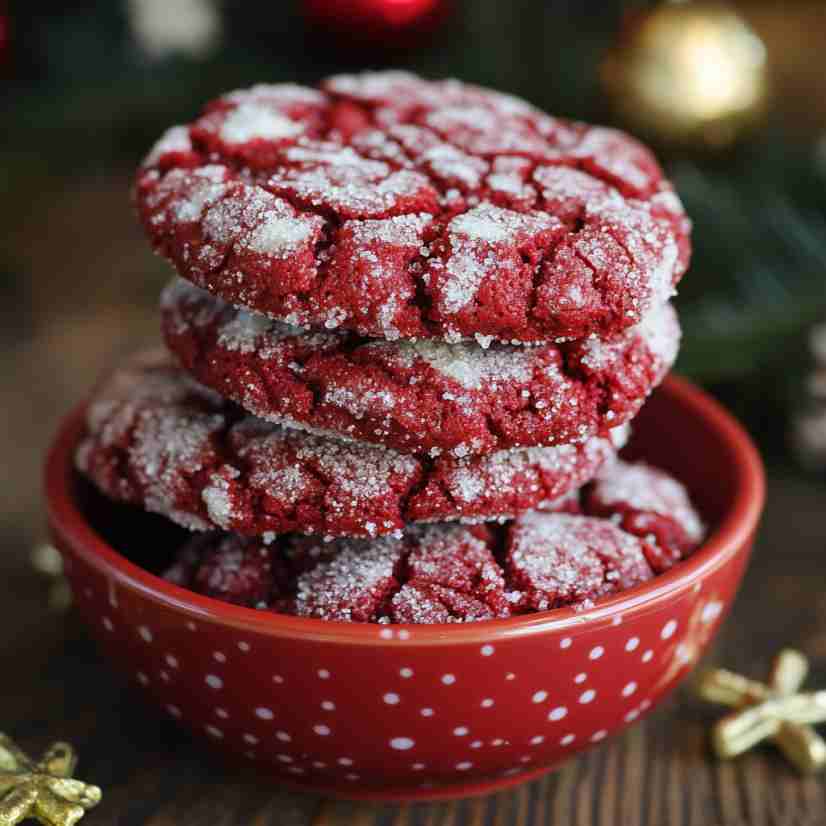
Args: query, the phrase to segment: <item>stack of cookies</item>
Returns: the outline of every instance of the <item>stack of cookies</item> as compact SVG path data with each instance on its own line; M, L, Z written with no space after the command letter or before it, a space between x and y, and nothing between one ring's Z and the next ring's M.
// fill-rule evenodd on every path
M180 584L240 604L324 619L383 622L440 622L490 618L588 601L649 578L688 553L701 538L702 528L681 485L653 468L616 459L634 416L677 357L680 329L669 300L688 263L690 224L650 151L620 132L551 118L518 99L455 81L430 82L399 71L330 78L317 90L287 84L258 86L218 98L193 124L169 129L139 170L136 192L140 215L151 243L178 271L162 296L162 328L169 352L142 353L102 384L88 408L87 432L76 457L78 466L106 495L164 515L201 534L183 548L167 577Z

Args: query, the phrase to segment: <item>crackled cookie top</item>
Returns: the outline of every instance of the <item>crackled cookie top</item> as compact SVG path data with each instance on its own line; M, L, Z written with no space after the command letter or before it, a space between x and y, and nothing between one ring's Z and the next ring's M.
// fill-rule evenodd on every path
M226 300L296 325L346 329L379 338L471 338L517 342L616 334L669 297L688 264L690 226L679 201L649 150L622 132L549 117L519 99L455 81L429 81L398 71L331 77L316 90L287 84L254 86L213 100L193 124L171 128L149 153L138 174L136 193L141 218L154 247L172 261L180 274Z
M408 522L460 519L468 521L499 519L552 502L590 479L627 436L623 427L608 436L552 447L500 451L480 457L444 454L436 458L406 455L378 446L339 440L273 424L254 418L196 382L164 353L146 354L118 371L100 387L87 408L87 431L77 450L76 465L107 495L164 514L188 528L203 530L215 527L250 535L295 531L333 536L374 536L397 532Z
M521 593L523 607L535 610L544 610L569 604L587 604L599 597L620 591L651 578L652 570L648 562L644 540L625 532L608 520L587 516L530 512L519 516L509 528L505 566L513 587Z
M264 539L212 532L190 541L181 550L164 578L197 592L242 605L316 619L351 622L450 623L492 619L562 607L589 608L598 599L646 581L658 572L649 562L650 540L631 534L615 524L620 511L601 517L529 511L502 527L439 524L409 528L399 536L328 541L293 535Z
M597 515L611 516L623 530L645 539L648 546L648 559L655 571L660 572L668 568L694 548L702 539L704 532L703 524L692 504L687 491L681 483L661 470L642 463L618 461L601 470L592 484L588 486L585 496L585 507L588 512Z
M402 536L371 539L343 539L327 543L312 537L283 536L266 543L260 539L230 534L212 533L193 539L182 548L174 565L163 575L167 580L201 593L238 604L324 620L359 622L449 623L508 617L518 596L508 593L503 572L494 555L494 537L488 529L439 524L422 528L409 528ZM260 584L267 583L263 600Z
M235 307L180 279L167 286L162 299L163 329L169 348L195 378L267 421L334 433L342 438L382 444L407 453L470 455L523 446L562 444L602 434L634 417L652 388L660 382L676 357L681 330L670 304L652 309L642 322L606 344L597 339L523 347L494 343L485 350L474 342L410 341L380 342L361 339L357 334L338 331L305 331Z

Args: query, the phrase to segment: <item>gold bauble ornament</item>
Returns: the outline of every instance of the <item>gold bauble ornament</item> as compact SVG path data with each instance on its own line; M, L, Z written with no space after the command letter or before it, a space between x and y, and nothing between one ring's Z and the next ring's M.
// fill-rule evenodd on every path
M713 2L667 2L632 18L600 68L602 83L618 114L630 128L660 142L715 148L728 146L764 119L769 97L766 48L759 37L729 5Z

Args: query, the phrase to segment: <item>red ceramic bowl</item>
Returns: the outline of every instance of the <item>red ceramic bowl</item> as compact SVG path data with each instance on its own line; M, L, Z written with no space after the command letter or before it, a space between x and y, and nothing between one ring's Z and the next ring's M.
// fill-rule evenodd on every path
M759 457L745 432L715 401L682 379L669 378L639 416L631 452L669 470L686 483L711 529L707 540L691 559L665 574L579 613L568 609L461 626L384 626L336 623L256 612L201 596L167 583L118 553L128 547L167 557L179 536L154 534L155 518L113 506L94 496L72 470L72 458L82 426L82 409L67 418L51 450L47 467L48 508L54 539L63 554L78 609L114 665L139 686L149 700L229 755L243 758L293 786L345 797L383 799L446 798L490 791L534 777L625 728L668 695L704 651L731 602L744 570L764 500L764 477Z

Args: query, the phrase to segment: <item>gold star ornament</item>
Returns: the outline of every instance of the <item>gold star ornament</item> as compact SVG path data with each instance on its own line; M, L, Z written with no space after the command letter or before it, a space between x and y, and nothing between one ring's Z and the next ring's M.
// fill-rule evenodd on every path
M34 819L47 826L72 826L82 818L86 811L99 803L103 795L99 787L71 778L77 761L74 750L69 744L60 742L54 743L39 762L34 762L17 747L10 738L0 732L0 826L14 826L26 819Z
M801 772L812 773L826 767L826 741L812 729L813 724L826 722L826 691L804 692L800 691L810 668L804 655L792 649L783 649L775 659L767 683L762 683L723 669L712 669L701 675L697 685L699 695L702 699L736 709L716 723L712 732L712 744L719 758L729 759L744 753L765 740L771 740Z

